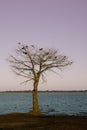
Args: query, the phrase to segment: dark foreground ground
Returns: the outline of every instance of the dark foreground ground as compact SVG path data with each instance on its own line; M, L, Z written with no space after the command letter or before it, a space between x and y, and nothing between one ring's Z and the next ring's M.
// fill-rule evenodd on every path
M0 115L0 130L87 130L87 117L71 116L32 116L28 114L20 114L14 113L16 114Z

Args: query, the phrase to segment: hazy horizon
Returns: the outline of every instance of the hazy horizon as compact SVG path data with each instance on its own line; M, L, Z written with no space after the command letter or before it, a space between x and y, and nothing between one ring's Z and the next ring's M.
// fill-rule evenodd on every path
M23 85L19 84L23 81L23 78L17 76L12 72L9 64L6 59L9 57L9 54L14 54L14 51L17 46L17 43L20 42L27 44L31 44L36 45L40 47L46 48L50 48L59 49L59 52L69 57L69 59L73 60L74 62L75 63L61 71L59 71L57 75L53 73L47 73L46 77L47 81L45 83L41 82L39 85L39 90L87 90L87 36L87 0L0 0L0 54L0 91L19 90L31 90L32 88L32 84Z

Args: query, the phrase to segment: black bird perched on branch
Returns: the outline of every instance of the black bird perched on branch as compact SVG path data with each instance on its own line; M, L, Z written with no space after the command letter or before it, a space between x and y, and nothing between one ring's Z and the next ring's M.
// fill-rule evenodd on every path
M22 49L25 49L23 46Z
M26 52L22 52L26 55L28 53Z
M58 56L55 56L55 60L57 57Z
M18 42L19 45L22 43Z
M38 49L41 50L43 50L43 48Z
M30 45L33 47L34 47L34 45Z

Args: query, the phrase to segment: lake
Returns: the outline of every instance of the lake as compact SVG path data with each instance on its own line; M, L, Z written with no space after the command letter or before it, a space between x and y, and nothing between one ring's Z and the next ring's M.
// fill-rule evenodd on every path
M39 93L38 95L40 110L45 113L49 115L74 115L87 116L87 92L44 92L46 93L42 92L44 93ZM32 94L30 93L0 93L0 114L5 114L13 112L28 112L32 110Z

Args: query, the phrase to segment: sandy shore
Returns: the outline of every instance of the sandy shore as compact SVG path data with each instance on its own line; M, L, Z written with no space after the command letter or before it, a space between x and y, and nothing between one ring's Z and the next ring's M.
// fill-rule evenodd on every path
M15 114L1 115L0 116L0 130L87 130L87 117L83 116L85 117L81 116L32 116L28 114L27 114L13 113Z

